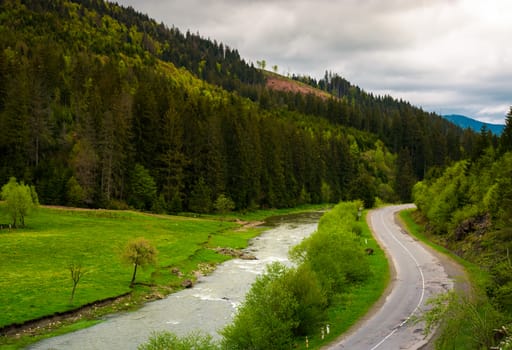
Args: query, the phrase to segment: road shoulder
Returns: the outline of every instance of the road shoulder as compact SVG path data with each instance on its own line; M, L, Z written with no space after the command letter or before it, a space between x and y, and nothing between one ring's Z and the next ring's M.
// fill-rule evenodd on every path
M468 275L464 267L458 263L446 254L438 251L414 236L409 230L407 226L400 216L400 211L395 213L395 223L400 226L402 230L419 242L422 246L438 259L442 265L447 275L454 283L454 289L457 293L470 294L471 286ZM435 350L435 342L438 336L438 331L437 328L429 338L427 343L418 350Z

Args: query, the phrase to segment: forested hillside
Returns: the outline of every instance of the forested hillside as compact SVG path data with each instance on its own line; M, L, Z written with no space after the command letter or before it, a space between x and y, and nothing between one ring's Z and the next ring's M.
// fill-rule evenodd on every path
M498 322L504 324L512 322L512 107L507 116L505 128L498 142L494 145L491 133L485 133L480 140L481 152L470 159L457 162L443 172L441 177L422 181L416 184L413 190L414 200L421 212L428 221L427 230L433 239L441 243L457 254L483 268L490 276L490 281L482 287L493 308L499 315ZM487 323L486 328L499 328L500 324L492 324L488 315L481 315L482 321ZM497 339L505 335L512 336L510 332L495 331Z
M265 74L240 58L236 50L189 33L183 34L176 28L168 28L135 11L98 0L70 1L2 1L0 12L0 183L6 183L11 176L35 186L42 203L80 206L122 208L127 206L162 212L211 212L215 200L223 193L234 200L237 209L293 206L304 203L362 199L370 207L376 195L387 201L409 199L412 185L430 171L474 153L473 145L477 135L452 126L440 118L389 97L374 97L347 83L337 76L329 76L324 89L338 93L330 99L265 88Z

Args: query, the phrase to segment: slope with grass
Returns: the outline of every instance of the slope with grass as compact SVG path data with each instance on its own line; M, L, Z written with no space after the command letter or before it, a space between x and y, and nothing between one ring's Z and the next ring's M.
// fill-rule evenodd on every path
M158 253L158 266L139 271L134 292L165 294L180 287L182 279L193 278L193 271L198 269L198 264L213 264L229 259L208 248L220 246L240 248L245 246L248 238L254 235L254 231L233 232L239 225L233 222L172 216L157 216L128 211L78 210L40 208L37 214L30 218L30 225L25 229L0 231L0 262L0 304L2 308L0 315L0 327L66 311L95 301L118 296L130 292L129 284L132 268L121 263L120 256L125 244L134 238L143 236L156 246ZM69 268L70 263L79 263L85 273L78 285L74 301L70 302L72 283Z

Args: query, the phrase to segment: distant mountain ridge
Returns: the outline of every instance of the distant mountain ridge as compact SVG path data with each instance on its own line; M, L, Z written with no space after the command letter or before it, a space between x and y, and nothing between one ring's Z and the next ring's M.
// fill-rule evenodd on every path
M451 115L445 115L442 117L462 128L469 128L479 133L484 125L494 134L500 136L505 126L504 124L494 124L482 122L466 116L453 114Z

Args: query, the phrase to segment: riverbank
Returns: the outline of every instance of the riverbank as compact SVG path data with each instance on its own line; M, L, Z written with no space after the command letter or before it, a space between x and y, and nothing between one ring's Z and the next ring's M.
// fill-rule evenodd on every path
M197 331L217 337L217 331L231 322L235 309L243 300L247 292L257 276L262 273L266 265L275 261L288 263L288 249L297 244L304 238L314 232L320 215L312 216L307 215L306 223L293 220L290 224L283 220L277 227L267 229L260 235L251 240L249 245L244 251L255 256L254 260L233 259L218 265L215 271L206 276L199 277L194 287L172 294L161 300L149 303L136 311L109 316L105 321L93 327L63 336L50 339L33 345L30 349L125 349L136 349L139 344L145 342L153 332L168 331L181 335Z
M215 252L213 248L222 247L241 249L247 246L248 240L262 232L258 227L239 230L242 226L236 223L235 216L225 217L208 216L198 218L179 216L159 216L127 211L91 210L74 210L70 208L42 208L31 217L27 228L0 232L0 242L2 246L2 272L0 276L0 303L2 309L0 326L19 324L48 315L64 313L29 326L26 333L20 327L12 329L9 335L3 334L0 338L0 347L5 348L20 348L36 340L90 325L105 315L122 310L133 310L149 300L157 299L183 288L181 284L184 279L196 280L199 269L209 273L217 264L232 258ZM143 236L155 244L159 252L158 266L138 272L135 288L129 289L131 268L120 263L119 252L129 239ZM69 302L72 283L67 266L73 261L79 261L86 272L78 285L74 300ZM272 213L277 214L302 211L317 210L324 207L309 207L252 213L236 217L246 222L258 221ZM105 299L110 302L100 306L95 301ZM79 309L89 303L89 309ZM0 206L0 217L5 209ZM124 298L116 297L128 293Z

